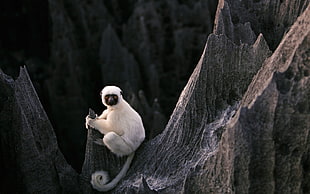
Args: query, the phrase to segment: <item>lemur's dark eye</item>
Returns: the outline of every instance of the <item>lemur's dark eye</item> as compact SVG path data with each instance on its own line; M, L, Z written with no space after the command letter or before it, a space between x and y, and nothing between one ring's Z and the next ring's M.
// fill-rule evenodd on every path
M113 95L113 97L116 101L118 98L118 96L117 95Z
M104 98L106 100L108 100L109 96L106 95Z

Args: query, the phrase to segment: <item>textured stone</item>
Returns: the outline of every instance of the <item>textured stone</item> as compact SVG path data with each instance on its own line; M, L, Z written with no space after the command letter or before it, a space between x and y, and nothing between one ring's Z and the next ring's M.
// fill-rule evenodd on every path
M164 131L151 140L144 142L138 150L127 175L111 193L288 193L309 193L310 189L309 163L310 159L310 140L309 136L310 122L310 82L309 46L310 42L310 10L309 1L224 1L219 1L214 33L209 35L201 58L184 89ZM101 134L92 129L88 130L85 160L80 176L67 164L57 146L56 137L37 96L25 69L21 69L19 78L15 80L0 72L0 116L1 135L0 154L1 178L5 180L1 185L1 192L8 193L25 191L31 193L96 193L89 184L91 172L98 169L108 170L113 178L125 160L112 155L106 148L95 143L96 139L101 138ZM130 95L129 101L143 112L148 113L155 124L156 112L162 109L156 101L153 106L149 105L143 92ZM69 88L70 94L81 91L75 84L73 65L64 71L57 65L56 72L73 73L64 83L51 79L53 84L57 83ZM69 32L68 37L62 37L74 48L78 48L72 40L73 36ZM69 60L75 54L70 50L64 57ZM64 17L59 21L66 21L67 16L56 15L52 17ZM271 30L278 30L285 33L271 34ZM263 25L283 22L288 25ZM75 4L65 8L77 9ZM110 10L119 10L114 6L109 6ZM288 8L295 4L294 11ZM64 112L58 112L60 118ZM269 45L274 51L270 52ZM82 23L81 28L87 26ZM150 133L156 135L158 131Z
M287 33L272 56L268 58L269 52L260 35L252 47L242 44L238 46L230 47L229 41L225 35L210 35L202 58L181 95L177 105L164 132L141 149L142 158L138 156L127 179L116 189L115 193L134 190L138 191L139 185L143 184L140 177L144 177L148 187L161 193L272 193L276 192L287 193L309 193L309 170L307 162L309 162L309 110L308 106L309 96L309 36L309 6ZM230 72L235 69L239 72L255 61L259 64L250 54L260 59L262 65L250 85L251 77L242 77L241 73L235 77ZM236 93L236 103L227 103L225 95L231 92ZM231 61L235 53L232 48L236 49L237 53L247 53ZM250 48L261 48L253 52L245 49ZM247 61L242 68L237 68L242 65L242 61ZM237 31L232 31L233 36ZM217 59L222 61L216 63ZM237 90L231 89L237 87Z
M75 192L79 192L78 183L78 175L66 162L58 147L56 137L54 131L46 114L40 102L25 68L21 68L19 77L15 80L0 71L1 93L0 118L1 128L0 132L1 150L1 177L4 182L1 181L1 193L44 193Z
M266 44L261 35L257 40L256 44L252 45L243 44L239 46L236 45L223 35L210 35L206 44L205 50L187 85L181 95L176 107L164 132L147 144L145 148L142 148L141 158L137 158L138 164L135 164L128 174L133 174L115 191L120 193L133 189L131 185L139 180L140 185L142 183L139 177L143 176L148 184L150 188L165 193L180 192L184 192L191 189L186 187L186 181L191 175L192 171L197 173L196 169L203 171L201 162L211 153L216 149L224 125L232 116L236 110L236 106L241 98L255 73L261 66L264 60L270 53ZM259 50L256 48L264 48Z
M127 49L123 47L121 43L111 25L108 25L102 34L100 50L99 51L99 61L102 73L102 82L108 85L114 85L123 86L122 89L125 93L136 93L141 87L141 83L142 83L141 79L140 70L138 64L135 60L132 54L129 53Z
M166 123L167 117L171 114L181 90L184 86L195 64L203 47L207 34L211 33L217 1L184 2L175 0L167 2L163 1L103 1L93 0L78 2L69 0L59 1L49 1L49 6L51 22L50 63L51 68L47 69L47 76L42 85L47 109L55 128L61 148L75 169L80 169L82 165L83 149L86 135L83 126L84 118L87 114L88 107L94 108L97 112L102 111L103 107L98 98L99 91L106 85L118 85L124 92L125 98L130 102L133 98L136 104L134 106L142 116L147 130L148 138L162 131ZM140 90L143 90L147 99L147 105L138 103ZM151 107L155 100L162 107L154 112ZM160 119L160 122L153 122L155 117ZM59 116L58 112L63 112L63 116Z

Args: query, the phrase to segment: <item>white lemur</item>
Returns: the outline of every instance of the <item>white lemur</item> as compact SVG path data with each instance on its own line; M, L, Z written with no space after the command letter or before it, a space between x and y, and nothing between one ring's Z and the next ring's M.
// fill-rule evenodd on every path
M96 129L101 133L104 134L103 141L104 145L108 147L111 151L118 156L123 156L128 155L127 159L124 165L121 170L118 174L112 181L108 183L109 179L107 171L97 171L92 174L91 183L94 189L101 191L107 191L113 189L117 184L125 175L129 168L131 163L134 156L135 151L145 139L145 132L141 117L123 98L121 89L115 86L105 86L101 92L102 103L108 108L98 117L91 119L88 115L86 118L86 127L89 126Z

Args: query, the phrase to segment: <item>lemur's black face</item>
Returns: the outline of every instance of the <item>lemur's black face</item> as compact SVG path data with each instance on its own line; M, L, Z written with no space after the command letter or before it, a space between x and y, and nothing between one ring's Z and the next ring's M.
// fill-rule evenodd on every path
M110 106L116 105L118 102L118 96L114 94L108 94L104 96L105 103Z
M102 101L103 104L108 107L114 106L115 107L122 103L122 92L120 88L115 86L107 86L103 88L103 89L100 93L100 94Z

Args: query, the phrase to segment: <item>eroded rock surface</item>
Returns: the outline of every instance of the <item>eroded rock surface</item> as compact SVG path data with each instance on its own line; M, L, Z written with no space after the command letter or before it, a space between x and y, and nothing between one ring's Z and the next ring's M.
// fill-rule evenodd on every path
M128 174L111 193L275 193L310 193L310 175L309 171L310 153L310 104L309 100L310 92L310 54L309 50L310 40L310 10L309 1L228 1L220 0L216 17L214 33L208 36L201 58L184 89L164 131L151 140L143 143L138 150ZM1 179L1 193L23 192L36 193L96 193L89 184L91 172L99 169L108 170L112 175L117 173L125 159L115 157L104 147L93 142L102 135L93 130L88 130L86 153L82 172L79 176L67 163L58 148L56 136L37 96L26 69L22 68L19 77L15 80L0 72L0 119ZM89 36L85 23L81 22L76 26L82 29L78 30L82 44L75 45L71 38L54 35L60 39L59 44L69 41L66 45L75 48L83 48L82 39ZM142 92L132 95L129 101L137 104L137 97L144 105L140 107L142 111L160 110L159 104L148 105ZM64 63L68 59L83 63L77 59L84 56L70 50L54 60ZM66 9L85 13L74 4L66 4ZM71 26L70 20L62 20L68 16L58 15L54 12L54 22L60 17L58 22L66 21ZM69 83L74 83L76 78L71 74L63 84L67 88ZM73 84L69 94L78 94L82 90ZM59 4L50 2L56 11L64 8ZM64 73L78 71L71 65ZM60 63L54 70L62 73L62 67ZM58 84L57 78L52 78L50 84ZM70 103L80 102L73 95ZM152 20L152 26L156 28L156 20ZM102 54L102 61L110 58ZM110 5L109 10L119 10ZM71 18L81 17L79 15L70 15ZM89 38L97 41L100 36ZM74 112L82 118L82 113ZM93 12L101 15L106 12ZM64 112L58 112L60 118ZM153 119L160 115L153 114ZM97 26L103 30L105 26ZM123 12L120 17L127 15ZM280 32L273 35L273 31ZM288 8L293 5L293 10Z
M116 189L116 193L133 190L138 193L144 187L162 193L272 193L276 192L291 193L309 193L309 142L310 112L308 104L310 91L309 84L309 20L310 8L308 7L296 21L284 37L272 56L261 35L257 38L255 43L251 44L252 38L244 37L236 45L230 37L238 37L240 30L250 31L248 27L237 28L231 23L223 28L230 28L228 36L222 35L210 35L201 59L184 90L165 130L162 134L141 149L141 157L138 157L127 177ZM225 14L229 13L229 2L222 2ZM251 71L259 70L251 82ZM239 53L238 57L234 57L234 53ZM235 72L236 68L238 73L234 78ZM221 9L218 16L222 17ZM242 75L242 70L248 71ZM247 33L252 37L254 33Z
M79 180L78 174L73 169L66 161L59 149L54 131L48 118L41 104L32 84L26 69L21 67L19 77L15 80L0 71L0 83L1 89L0 96L1 100L0 119L1 126L0 130L1 176L1 185L0 189L1 193L49 193L72 192L79 192L80 189L78 184Z

